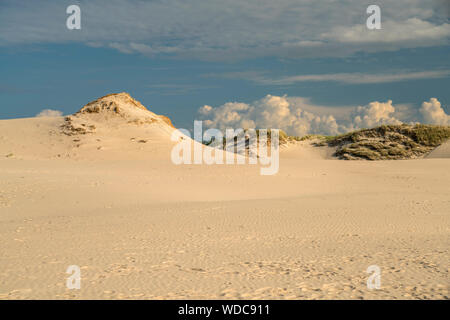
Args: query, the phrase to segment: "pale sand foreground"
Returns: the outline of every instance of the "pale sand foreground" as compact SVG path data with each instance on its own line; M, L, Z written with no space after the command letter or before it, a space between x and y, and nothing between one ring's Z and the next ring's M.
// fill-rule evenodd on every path
M74 148L71 137L47 134L61 118L0 121L0 299L42 298L195 299L292 299L317 298L344 299L348 298L381 299L392 298L449 299L450 191L450 158L376 162L329 160L330 150L312 147L304 143L281 150L280 172L274 176L261 176L257 165L237 166L173 165L170 159L170 144L151 135L145 144L111 132L98 140L87 137L83 145ZM82 272L81 290L66 290L66 270L69 265L80 265ZM381 290L368 290L366 268L377 264L381 269Z

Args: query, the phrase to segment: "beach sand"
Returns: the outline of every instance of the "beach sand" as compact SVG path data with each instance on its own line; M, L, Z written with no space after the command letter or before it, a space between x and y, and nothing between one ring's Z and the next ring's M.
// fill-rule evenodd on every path
M164 130L135 126L99 126L96 135L69 136L58 133L64 118L0 120L0 299L449 299L450 191L449 149L442 148L431 158L395 161L346 161L333 159L329 147L314 147L307 141L281 147L279 173L272 176L260 176L260 165L174 165L170 159L170 152L174 144ZM71 264L81 267L81 290L66 288L67 269ZM381 268L381 289L368 289L366 269L373 264Z

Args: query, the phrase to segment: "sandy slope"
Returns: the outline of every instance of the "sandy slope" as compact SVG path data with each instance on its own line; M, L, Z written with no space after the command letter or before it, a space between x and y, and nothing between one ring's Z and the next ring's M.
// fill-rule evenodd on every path
M445 143L444 143L431 152L427 157L428 158L450 158L450 141L449 141Z
M0 299L36 298L147 298L154 299L177 298L264 298L287 299L312 298L417 298L448 299L449 282L450 206L450 159L425 159L405 161L344 161L328 159L332 150L311 147L307 142L282 148L279 174L272 176L260 176L258 165L174 165L170 160L171 141L168 134L171 130L162 123L113 125L97 120L95 133L73 136L62 135L57 128L64 123L63 117L0 121ZM66 290L66 268L70 265L80 265L82 272L81 290ZM366 289L367 267L376 264L382 271L380 291Z

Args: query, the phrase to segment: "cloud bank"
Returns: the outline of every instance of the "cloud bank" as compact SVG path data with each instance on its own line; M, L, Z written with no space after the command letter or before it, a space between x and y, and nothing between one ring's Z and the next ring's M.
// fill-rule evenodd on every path
M314 107L307 98L268 95L261 99L249 104L240 102L229 102L217 107L205 105L198 110L199 118L204 120L205 125L210 128L217 128L223 130L227 128L276 128L284 130L290 135L303 136L309 134L335 135L362 128L368 128L386 124L400 124L404 122L411 122L398 117L406 113L403 104L397 111L392 101L381 102L375 101L363 106L351 108L345 107L336 109L343 109L347 114L346 119L338 120L334 114L323 114L324 107L317 106L321 114L314 112ZM429 102L424 102L420 111L422 118L417 121L433 124L450 125L450 116L445 113L439 101L435 98L431 98Z
M294 76L289 76L278 78L269 78L257 73L226 74L221 76L223 77L240 76L245 79L249 80L262 85L289 85L301 82L323 82L328 81L349 84L365 84L388 83L424 79L433 79L444 78L450 76L450 70L432 70L434 71L407 72L385 73L376 74L368 73L345 73L323 74L298 75Z
M189 0L146 1L124 0L80 0L75 2L81 7L81 30L69 30L65 27L67 2L52 0L33 1L21 0L2 0L0 4L0 46L49 43L84 43L92 46L112 48L128 54L137 53L145 55L172 55L209 60L222 60L254 58L265 56L300 58L304 57L347 56L359 51L372 52L431 46L445 46L449 44L450 28L447 17L442 15L442 6L433 5L426 1L412 0L380 1L382 20L382 30L369 31L365 25L367 17L366 9L368 5L358 0L334 1L290 0L226 0Z

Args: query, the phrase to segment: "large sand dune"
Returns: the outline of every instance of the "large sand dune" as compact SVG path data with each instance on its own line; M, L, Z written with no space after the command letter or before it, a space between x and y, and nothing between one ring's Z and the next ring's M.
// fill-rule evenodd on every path
M126 94L109 96L97 100L69 118L37 118L0 121L0 299L38 298L141 298L160 299L175 298L250 299L353 298L357 299L414 298L448 299L449 282L450 208L450 162L447 149L441 149L438 158L391 161L344 161L331 158L333 150L327 147L312 147L309 141L288 144L281 149L279 173L272 176L261 176L258 165L174 165L169 158L174 142L169 138L174 129L166 119L140 107ZM66 270L69 265L80 265L82 273L81 290L66 289ZM366 268L377 264L381 269L381 290L368 290Z

